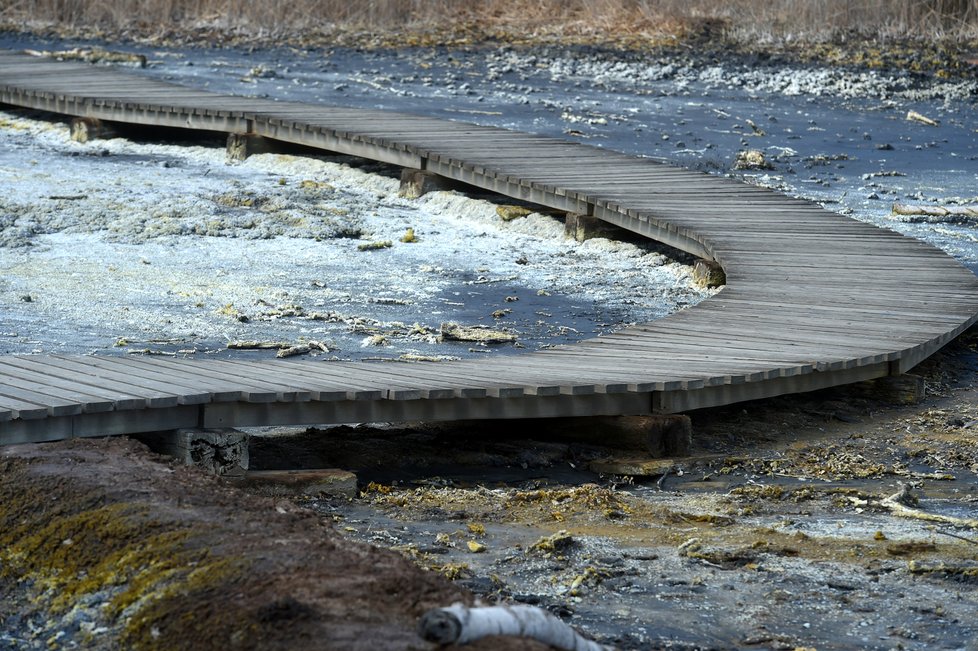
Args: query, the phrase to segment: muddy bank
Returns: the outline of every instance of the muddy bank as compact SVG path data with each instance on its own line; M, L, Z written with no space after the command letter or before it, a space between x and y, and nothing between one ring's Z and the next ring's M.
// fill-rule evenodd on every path
M654 461L643 451L612 442L610 432L590 442L570 442L561 428L535 422L470 424L460 428L348 428L263 431L252 439L252 461L255 468L334 467L356 471L362 492L353 500L294 494L299 503L336 519L345 536L398 551L430 571L441 573L486 599L544 606L601 641L626 649L973 649L977 633L973 617L978 566L978 371L972 334L923 367L930 393L921 406L894 406L868 396L860 386L695 412L693 456ZM630 474L643 463L647 474Z
M978 564L978 373L972 333L923 367L930 395L918 406L893 406L868 397L858 386L692 413L695 435L692 457L645 462L654 472L628 475L606 470L614 460L644 458L641 451L606 440L569 442L559 429L536 423L481 423L406 428L378 427L251 431L253 468L339 468L356 471L360 487L353 498L304 493L284 487L243 489L150 455L139 444L121 439L6 448L0 454L0 648L185 648L191 639L195 648L426 648L413 635L414 619L427 607L474 595L488 602L537 604L594 638L622 649L974 649ZM542 648L489 642L476 649Z
M425 610L472 597L437 574L424 572L397 554L341 538L328 518L285 501L259 498L233 489L202 473L171 465L136 443L119 439L4 448L0 457L0 649L429 649L415 633L416 620ZM493 649L534 649L540 645L489 639L472 648Z

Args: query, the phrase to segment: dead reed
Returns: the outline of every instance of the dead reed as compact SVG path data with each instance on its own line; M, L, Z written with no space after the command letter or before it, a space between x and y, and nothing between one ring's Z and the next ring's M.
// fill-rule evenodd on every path
M662 34L679 35L719 30L731 38L811 41L850 35L887 38L970 39L978 37L978 0L359 0L0 0L0 19L9 24L48 25L71 29L97 29L146 33L155 30L174 31L205 28L264 34L295 34L309 29L321 33L360 31L375 32L450 31L464 25L489 33L562 34Z

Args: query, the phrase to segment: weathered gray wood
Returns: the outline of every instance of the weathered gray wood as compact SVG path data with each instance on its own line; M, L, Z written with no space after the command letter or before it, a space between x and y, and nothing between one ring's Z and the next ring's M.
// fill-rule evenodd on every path
M9 378L19 378L36 386L45 386L77 401L86 401L90 403L105 403L109 407L105 409L88 409L88 411L97 411L113 409L139 409L149 406L167 407L178 404L178 395L154 396L152 403L126 383L122 383L79 375L72 373L70 377L65 377L65 366L49 358L40 359L29 357L0 357L0 373L4 373Z
M54 356L43 356L43 365L57 367L62 375L68 374L81 383L120 389L144 397L149 407L167 407L173 404L198 404L210 401L211 393L189 385L177 385L139 376L131 372L131 366L118 371L113 364L101 364L102 359L92 356L84 358L74 358Z
M434 364L215 361L100 357L35 356L0 359L0 443L186 427L440 419L513 418L639 414L685 410L866 380L906 372L978 320L978 280L967 270L927 244L828 212L812 203L753 186L573 142L416 115L221 95L104 68L0 52L0 102L82 118L78 124L99 126L97 121L215 130L361 156L420 170L428 177L457 181L591 219L662 241L700 257L714 275L725 271L726 285L717 297L661 320L576 344L513 357Z

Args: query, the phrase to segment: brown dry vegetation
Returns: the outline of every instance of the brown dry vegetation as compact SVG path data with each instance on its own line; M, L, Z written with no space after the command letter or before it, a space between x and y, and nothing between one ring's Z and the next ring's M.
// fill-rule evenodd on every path
M9 27L38 29L93 30L104 35L126 34L143 37L176 32L228 32L240 35L343 35L385 32L429 34L435 42L468 42L485 39L522 40L526 37L607 41L636 36L653 40L664 37L721 36L743 41L761 38L773 40L818 40L853 36L894 38L969 39L978 36L978 0L372 0L360 2L341 0L268 0L254 3L243 0L0 0L0 20Z

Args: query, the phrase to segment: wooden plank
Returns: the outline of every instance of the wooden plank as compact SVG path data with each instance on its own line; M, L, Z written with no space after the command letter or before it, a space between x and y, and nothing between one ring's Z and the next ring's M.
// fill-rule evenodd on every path
M234 130L245 124L266 136L431 170L454 179L558 209L587 212L616 225L717 260L726 269L728 286L715 298L651 324L641 324L583 342L520 356L428 365L395 363L315 363L300 361L194 360L60 357L0 362L9 377L0 376L0 422L19 423L27 416L68 418L77 409L136 407L141 401L162 411L218 400L209 418L298 422L307 419L498 417L595 413L605 409L646 412L652 391L660 392L659 407L699 407L830 385L913 366L978 319L978 280L941 252L921 242L825 211L815 204L758 187L578 143L423 116L348 107L331 107L215 94L78 63L62 63L0 52L0 102L137 123ZM64 432L137 426L126 417L57 426ZM178 418L194 420L197 413L186 411ZM28 427L15 436L36 436Z
M70 382L57 378L15 367L6 366L3 370L3 388L8 389L18 389L34 392L48 396L50 400L58 400L61 404L72 405L80 405L82 412L88 413L110 411L116 408L119 403L128 408L140 408L145 406L145 401L140 399L127 399L118 401L114 399L82 392L70 388ZM56 414L52 410L50 415L64 415Z
M183 397L199 395L205 395L208 401L227 401L243 399L243 388L229 386L228 382L214 381L209 378L194 377L184 373L170 372L166 369L149 368L131 359L112 356L89 356L84 358L86 363L97 367L133 377L135 382L140 384L147 378L154 382L161 382L180 390Z
M111 409L138 409L149 406L146 397L129 391L129 387L124 384L105 382L72 373L70 377L63 377L64 369L56 363L49 363L50 359L32 359L28 357L0 357L0 372L7 378L15 378L36 383L59 391L58 395L89 403L109 402ZM165 407L178 405L177 396L171 396L162 400L157 406Z
M33 391L8 384L5 380L0 386L0 406L15 413L15 418L28 419L43 418L49 415L54 417L82 413L83 407L79 403L52 396L42 391Z
M383 384L360 381L342 366L346 367L350 364L328 362L304 364L300 365L296 360L271 360L253 361L231 360L232 364L241 369L241 372L262 375L270 374L273 378L282 375L300 380L310 389L314 399L321 401L344 400L378 400L386 397Z
M107 386L125 387L130 391L145 398L148 407L167 407L176 404L184 405L205 403L210 401L211 395L209 391L202 391L198 388L155 381L153 379L141 377L130 372L122 372L100 364L97 357L72 358L61 356L45 356L45 364L56 366L74 377L85 378L91 377L101 383L112 383Z
M174 360L158 358L138 360L145 369L156 371L166 370L176 377L199 378L213 382L217 385L232 386L240 390L240 399L251 402L294 401L310 400L309 392L295 385L266 382L234 372L223 365L221 360L210 360L206 363L189 360Z

